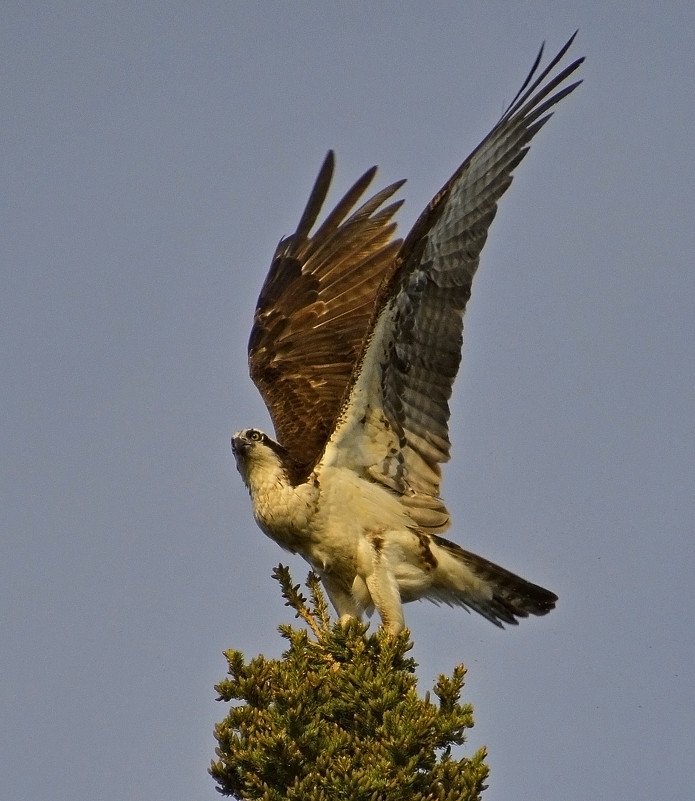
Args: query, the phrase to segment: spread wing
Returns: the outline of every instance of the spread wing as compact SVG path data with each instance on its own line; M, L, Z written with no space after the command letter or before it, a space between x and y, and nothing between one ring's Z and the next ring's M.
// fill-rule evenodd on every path
M528 152L530 141L551 116L550 109L579 85L565 83L584 60L579 59L558 72L553 72L573 41L574 35L547 67L536 76L542 54L542 48L524 84L497 124L426 208L401 247L393 275L380 292L370 338L341 411L340 420L324 454L322 465L346 465L400 493L419 526L441 531L448 526L448 513L439 498L440 464L449 459L448 402L461 359L463 317L480 256L500 198L512 182L512 172Z
M381 208L404 182L397 182L379 192L354 210L376 173L375 166L364 174L331 211L314 234L310 235L327 194L334 168L334 156L331 150L323 163L296 232L279 243L257 304L249 345L249 372L267 404L280 444L286 449L297 481L313 468L334 428L337 416L368 329L379 285L393 267L401 241L392 239L396 226L392 219L402 200Z

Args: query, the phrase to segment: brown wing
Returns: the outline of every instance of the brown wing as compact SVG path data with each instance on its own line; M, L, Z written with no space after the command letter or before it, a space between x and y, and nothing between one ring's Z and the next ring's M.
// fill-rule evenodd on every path
M550 117L549 110L576 87L578 83L562 86L584 59L579 59L553 76L552 72L573 41L573 36L546 68L534 79L542 54L542 49L521 89L494 128L429 204L404 242L392 279L381 288L371 339L362 356L362 364L341 412L341 420L326 450L325 463L346 463L402 494L420 525L441 530L447 526L448 514L439 500L440 464L449 459L448 402L461 359L463 316L482 250L500 198L512 182L512 172L528 151L530 141Z
M377 172L375 167L366 172L351 188L315 232L310 235L327 194L334 168L334 154L330 150L321 168L296 232L279 243L258 301L249 343L249 370L268 407L279 441L287 450L298 477L312 469L334 427L336 417L368 329L380 283L393 267L401 241L392 239L396 226L392 219L402 200L380 208L404 182L394 183L353 210Z

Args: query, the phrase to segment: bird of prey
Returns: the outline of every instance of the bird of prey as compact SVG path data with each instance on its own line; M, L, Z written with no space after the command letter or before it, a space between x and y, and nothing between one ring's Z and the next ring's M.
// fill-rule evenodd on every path
M279 242L258 301L248 348L250 373L270 412L278 440L255 428L242 429L231 438L237 467L249 491L255 519L263 532L284 548L305 558L319 575L341 621L377 610L386 629L395 634L404 628L403 603L422 598L474 610L501 628L531 614L541 616L553 609L558 596L440 536L450 525L450 516L440 494L441 464L449 459L448 402L461 359L463 317L482 249L499 202L536 134L551 117L551 109L582 81L568 82L584 59L559 67L574 38L541 70L542 47L523 85L492 130L434 197L403 241L394 238L394 216L402 201L388 202L404 181L388 186L359 204L377 169L365 172L315 229L335 169L333 152L326 156L295 232Z

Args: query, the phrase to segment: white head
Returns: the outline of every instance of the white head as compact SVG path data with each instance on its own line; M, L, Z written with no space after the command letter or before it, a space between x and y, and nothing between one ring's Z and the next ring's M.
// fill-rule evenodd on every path
M253 490L255 485L286 479L287 475L284 464L285 449L262 431L252 428L248 428L235 433L231 441L232 451L234 455L238 469L246 485Z

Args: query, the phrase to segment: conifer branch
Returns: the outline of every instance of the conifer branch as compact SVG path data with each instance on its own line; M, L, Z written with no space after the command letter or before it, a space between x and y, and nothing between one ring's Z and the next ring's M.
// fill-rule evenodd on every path
M431 799L478 801L488 772L483 748L470 758L453 759L452 748L465 742L465 730L473 725L471 706L459 704L465 673L463 666L456 667L451 677L441 675L434 689L438 704L417 695L414 659L406 654L413 647L407 630L394 637L381 628L368 636L366 626L357 621L332 625L317 575L311 573L307 580L310 603L293 583L288 569L280 565L274 572L286 602L307 625L316 639L311 639L307 631L284 624L278 628L290 645L280 660L269 660L261 655L248 662L239 650L227 650L228 676L216 687L220 701L233 702L225 719L214 728L218 746L210 771L223 795L263 801L330 801L343 798L358 801L423 801Z

